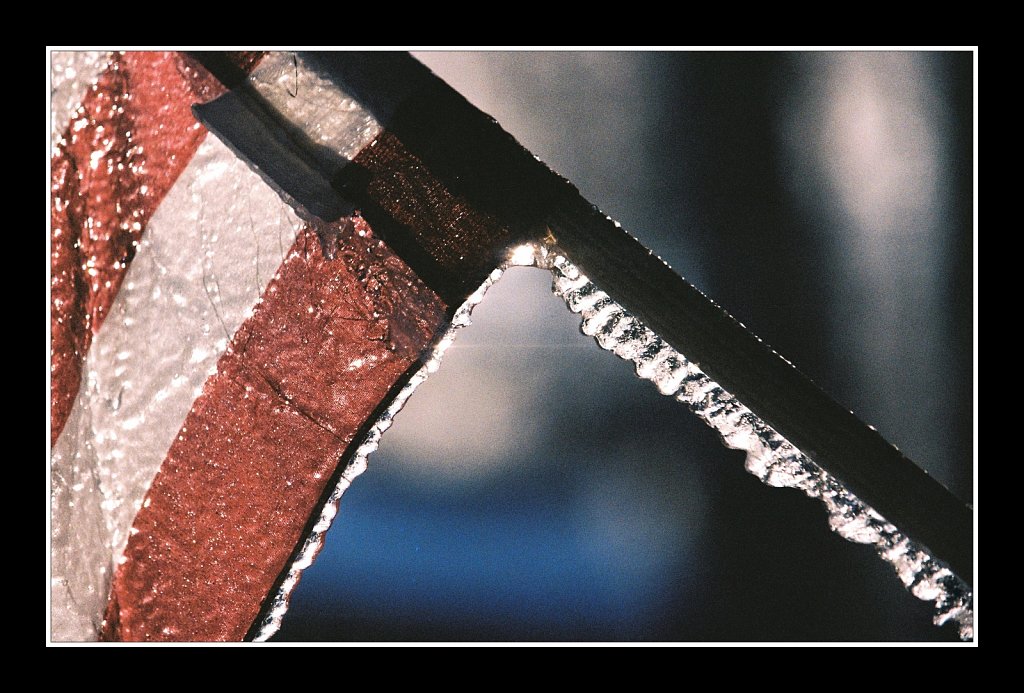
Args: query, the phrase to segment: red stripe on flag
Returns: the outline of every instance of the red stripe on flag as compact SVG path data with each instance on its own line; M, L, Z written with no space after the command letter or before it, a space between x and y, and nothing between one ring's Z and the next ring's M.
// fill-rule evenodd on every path
M354 228L340 229L340 244L334 259L325 259L315 232L303 230L250 319L239 329L186 419L136 517L122 562L115 575L102 636L108 639L141 640L242 640L303 537L307 520L317 510L341 456L384 397L424 352L444 323L446 307L383 242L373 238L365 221L357 218Z
M83 360L116 295L146 224L198 147L207 131L192 117L191 105L217 97L224 89L205 70L174 52L127 52L115 56L108 68L88 91L62 137L52 161L51 268L51 443L55 442L63 428L78 391ZM257 59L247 54L237 58L250 68Z

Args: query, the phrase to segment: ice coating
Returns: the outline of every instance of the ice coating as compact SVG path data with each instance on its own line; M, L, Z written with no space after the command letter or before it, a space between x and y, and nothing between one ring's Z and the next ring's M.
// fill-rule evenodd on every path
M973 602L970 588L938 560L928 554L775 431L598 288L563 255L555 251L526 244L512 250L504 267L537 265L552 272L554 293L565 301L570 310L582 316L581 331L596 340L601 347L634 364L638 376L652 382L662 394L675 397L720 434L727 447L747 451L745 468L769 486L796 488L825 503L830 528L848 541L873 545L881 558L893 567L904 586L920 599L933 602L937 611L932 621L939 626L954 620L962 640L973 639ZM341 498L356 477L366 470L369 456L377 450L382 436L417 387L438 369L444 354L461 329L471 324L470 313L504 272L498 268L456 312L450 327L437 342L432 353L371 428L347 466L257 630L253 640L266 641L280 629L292 593L304 570L312 564L339 509Z
M96 337L84 365L85 376L64 430L52 448L51 637L57 641L95 640L106 602L112 568L123 551L132 521L153 478L199 391L227 346L229 338L250 313L303 224L256 174L216 138L206 138L151 220L123 287L111 304L109 321ZM249 210L254 207L274 212L255 216Z
M95 450L92 444L91 413L88 407L76 406L71 409L64 432L53 447L51 454L51 503L50 584L51 590L50 637L56 641L87 641L96 639L107 597L111 572L110 545L104 510L105 499L100 483Z
M72 114L77 110L88 87L95 83L110 61L110 54L105 51L53 51L50 56L51 130L51 146L55 147L61 138L62 133Z
M287 611L291 594L298 583L304 570L310 567L323 546L326 534L338 512L341 499L355 478L362 474L367 468L369 456L378 449L382 435L392 424L395 417L415 390L433 373L439 368L444 353L452 343L460 330L471 324L470 316L473 309L483 298L486 292L503 274L502 269L495 269L480 287L456 310L449 328L442 333L422 365L395 397L384 412L374 423L343 472L341 478L329 497L311 531L275 595L253 638L257 642L265 642L277 632ZM520 264L513 257L509 265Z
M207 138L151 221L126 285L120 293L111 312L117 319L97 337L89 358L89 383L82 402L93 414L92 432L101 481L107 502L106 515L114 562L122 554L131 522L178 429L236 330L250 314L303 224L266 184L216 138ZM147 342L156 340L161 346L155 354ZM253 216L251 208L274 213Z
M446 322L446 307L359 218L340 233L338 251L332 259L322 252L314 230L307 227L301 232L251 314L236 332L188 412L134 518L124 553L118 562L101 638L122 640L232 641L244 639L259 615L260 608L293 561L293 550L306 537L308 519L317 517L344 452L351 447L379 405L414 366Z
M634 364L638 376L652 382L662 394L676 398L719 433L727 447L746 451L745 468L769 486L795 488L825 504L830 528L848 541L873 545L879 556L894 568L900 580L915 597L935 604L934 624L956 623L962 640L973 639L973 599L970 587L943 564L898 530L725 390L592 283L564 255L554 250L537 250L537 264L549 268L553 275L553 290L573 312L582 316L581 330L603 348Z
M293 52L271 52L265 56L249 78L255 88L288 122L298 125L313 141L349 161L383 130L372 114L333 80L321 74L300 55Z
M104 321L152 216L207 134L193 117L190 104L218 95L219 87L205 70L192 68L175 52L128 52L112 54L104 70L89 84L55 143L51 161L50 272L51 306L51 445L57 441L79 388L83 360ZM64 67L64 75L79 74L77 67ZM65 88L64 82L55 93L55 100Z

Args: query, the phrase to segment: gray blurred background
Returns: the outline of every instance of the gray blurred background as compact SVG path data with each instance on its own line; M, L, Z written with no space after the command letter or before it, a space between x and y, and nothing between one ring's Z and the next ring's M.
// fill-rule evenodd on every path
M913 598L869 548L847 543L828 531L822 506L792 490L768 488L743 471L743 453L724 449L712 431L578 331L578 320L551 294L547 272L522 268L510 271L490 292L436 374L417 392L345 498L320 559L303 577L277 640L955 640L954 627L932 627L930 606ZM968 53L429 53L415 54L681 273L965 500L972 499L972 55Z

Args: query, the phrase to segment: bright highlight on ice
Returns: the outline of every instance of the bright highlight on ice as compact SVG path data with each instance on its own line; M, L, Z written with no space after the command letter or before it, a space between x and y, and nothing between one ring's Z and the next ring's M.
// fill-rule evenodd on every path
M566 258L552 250L541 260L554 274L553 291L564 300L571 311L582 315L581 331L595 339L601 347L634 364L638 376L653 382L662 394L675 397L720 434L726 446L747 451L746 469L770 486L798 488L810 497L820 499L826 508L830 529L849 541L873 545L880 557L894 568L901 581L917 598L934 603L936 611L933 621L937 626L955 620L962 640L973 639L973 599L970 587L941 562L935 559L872 509L731 395L598 288Z
M524 244L512 250L508 262L508 266L533 266L536 262L537 250L537 246L530 244Z
M969 586L831 476L673 348L594 285L579 269L553 247L526 244L511 250L505 268L494 270L480 288L456 311L451 324L417 372L375 424L350 461L299 556L292 565L254 639L263 642L276 633L287 610L291 592L304 569L310 566L338 509L343 493L367 466L369 456L378 448L381 437L416 388L438 369L442 357L459 330L471 324L470 313L509 266L538 266L552 271L554 293L564 300L570 310L582 316L581 332L595 338L601 347L634 364L637 375L652 382L662 394L675 397L720 434L726 447L747 451L745 468L769 486L796 488L825 504L830 528L848 541L873 545L881 558L892 566L905 587L919 599L934 602L936 626L955 621L962 639L973 639L973 596Z

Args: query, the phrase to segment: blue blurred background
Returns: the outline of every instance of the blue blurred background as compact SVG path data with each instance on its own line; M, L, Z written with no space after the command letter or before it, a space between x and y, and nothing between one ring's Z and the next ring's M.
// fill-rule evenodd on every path
M346 496L319 561L304 574L277 640L742 640L955 640L955 629L931 626L929 605L913 598L869 548L849 544L828 531L822 507L795 491L768 488L743 471L743 453L724 449L711 431L577 331L578 319L550 294L550 277L538 269L512 269L490 292L436 374L418 390ZM967 502L972 499L972 53L431 53L416 55L637 237Z

